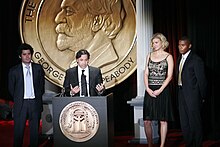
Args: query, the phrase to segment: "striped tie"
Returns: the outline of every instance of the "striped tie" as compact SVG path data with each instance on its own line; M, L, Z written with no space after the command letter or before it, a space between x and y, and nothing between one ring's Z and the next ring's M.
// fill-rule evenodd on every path
M26 67L27 70L26 75L26 95L27 97L31 97L32 95L32 91L31 84L32 86L31 77L30 67L28 64Z

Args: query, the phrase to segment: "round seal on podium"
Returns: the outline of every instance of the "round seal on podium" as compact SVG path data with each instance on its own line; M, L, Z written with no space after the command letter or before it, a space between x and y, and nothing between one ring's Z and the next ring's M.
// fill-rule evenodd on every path
M76 142L84 142L90 139L97 133L99 126L99 118L98 114L94 108L89 104L85 102L80 101L77 101L70 103L63 108L59 117L59 125L62 132L64 136L65 136L69 139Z

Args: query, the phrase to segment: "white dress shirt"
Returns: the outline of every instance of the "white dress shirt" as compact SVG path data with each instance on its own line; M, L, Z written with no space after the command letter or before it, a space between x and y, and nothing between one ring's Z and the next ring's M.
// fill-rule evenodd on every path
M81 80L82 70L86 70L84 72L85 77L86 75L87 88L88 96L90 96L89 93L89 70L88 66L84 69L83 69L78 66L78 78L80 90L80 98L82 96L81 91L82 93L81 86Z
M32 96L28 97L26 93L27 89L26 91L27 87L26 89L26 79L27 69L25 64L23 62L22 64L23 71L24 85L24 99L34 99L35 97L34 89L33 82L33 77L32 68L32 64L29 64L31 76L31 82L32 80L31 84L32 82L31 86L32 92Z

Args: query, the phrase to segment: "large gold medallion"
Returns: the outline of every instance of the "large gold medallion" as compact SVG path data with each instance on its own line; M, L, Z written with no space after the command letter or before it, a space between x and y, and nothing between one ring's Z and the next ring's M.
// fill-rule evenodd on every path
M24 0L22 4L20 15L20 34L22 41L31 44L34 49L33 61L41 64L45 71L47 79L58 86L62 87L64 82L65 72L67 69L76 65L75 54L79 49L87 49L91 54L89 64L92 66L99 67L102 72L105 85L107 89L112 87L120 83L130 76L136 69L136 23L135 4L134 0L55 0Z
M77 101L70 103L64 107L61 113L59 118L59 122L60 128L63 134L69 139L76 142L84 142L90 139L96 134L99 127L99 118L98 114L94 108L89 104L85 102L80 101Z

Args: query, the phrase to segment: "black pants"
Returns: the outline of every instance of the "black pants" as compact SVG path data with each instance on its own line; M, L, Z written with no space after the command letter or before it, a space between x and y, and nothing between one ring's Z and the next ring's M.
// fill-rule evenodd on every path
M187 105L186 100L186 98L185 98L182 90L180 88L178 94L179 104L179 108L180 122L183 135L187 147L201 147L202 145L203 132L202 131L202 125L201 112L200 108L191 108Z
M35 102L35 100L25 100L24 99L22 108L19 114L18 113L14 113L18 115L14 115L14 147L22 147L23 144L24 132L26 124L26 120L28 119L29 120L30 138L30 146L33 147L37 147L38 145L38 135L40 118L40 114L39 110L37 110Z

